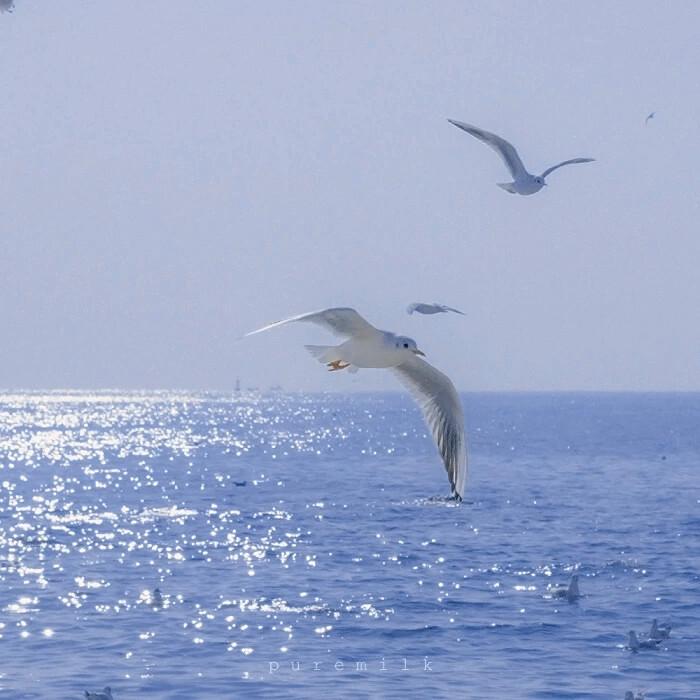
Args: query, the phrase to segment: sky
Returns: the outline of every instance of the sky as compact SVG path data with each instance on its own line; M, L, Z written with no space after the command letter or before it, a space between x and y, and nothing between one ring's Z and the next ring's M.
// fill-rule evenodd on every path
M0 171L3 180L0 220L0 389L233 389L238 379L242 386L311 391L400 389L390 372L328 373L301 346L340 342L311 324L293 324L237 342L240 335L280 318L332 306L354 306L371 324L414 337L430 362L450 376L460 391L560 390L623 391L700 390L700 172L700 49L697 2L442 2L159 0L120 2L16 0L14 12L0 14ZM565 167L548 176L548 186L533 196L510 195L495 185L510 179L500 159L488 147L448 123L448 118L472 123L511 140L532 173L571 157L593 157L597 162ZM404 307L414 301L446 303L467 315L408 316Z

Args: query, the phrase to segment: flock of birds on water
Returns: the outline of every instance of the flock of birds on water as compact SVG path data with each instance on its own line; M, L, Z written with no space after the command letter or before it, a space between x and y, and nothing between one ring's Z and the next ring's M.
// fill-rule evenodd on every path
M634 630L630 630L628 642L625 648L634 653L650 650L658 650L664 641L670 637L671 626L659 626L658 621L655 617L651 624L650 630L647 635L640 639ZM550 585L547 589L544 597L556 600L565 600L569 603L576 603L581 597L578 574L573 574L568 584ZM155 611L163 610L169 606L168 596L163 594L159 587L151 591L143 591L140 601L147 604ZM85 699L90 700L114 700L109 685L100 692L93 692L85 691ZM628 690L625 694L625 700L645 700L645 692L638 690L636 694Z
M630 630L628 634L628 643L626 648L634 653L644 650L658 650L663 641L670 637L671 626L659 626L657 618L653 618L649 632L643 640L639 638L634 630ZM579 600L581 596L579 585L579 574L573 574L568 585L562 585L550 586L547 590L547 597L554 599L566 599L569 603L573 603Z
M650 651L658 650L664 641L670 638L671 626L659 626L658 619L654 617L647 635L640 639L634 630L628 631L628 642L625 648L634 654L644 651ZM573 574L568 585L562 585L550 586L547 590L547 596L553 599L566 600L570 603L576 603L581 596L580 589L578 584L579 574ZM645 700L645 691L639 691L635 693L626 690L625 700Z

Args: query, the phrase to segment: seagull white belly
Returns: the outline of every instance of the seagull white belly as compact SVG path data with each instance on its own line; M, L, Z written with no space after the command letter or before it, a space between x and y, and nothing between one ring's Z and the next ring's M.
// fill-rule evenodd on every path
M378 344L375 340L368 342L356 339L350 339L338 347L338 353L342 358L343 361L360 368L381 368L394 367L405 361L405 356L399 352L394 347L382 344Z

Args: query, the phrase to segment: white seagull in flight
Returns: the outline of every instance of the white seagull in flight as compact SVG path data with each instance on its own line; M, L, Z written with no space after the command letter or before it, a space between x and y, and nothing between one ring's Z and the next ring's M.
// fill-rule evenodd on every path
M309 322L314 323L347 340L336 346L305 345L306 349L319 361L327 365L333 371L346 369L354 374L360 368L388 368L398 377L421 408L427 425L436 443L447 473L453 494L458 502L464 497L468 465L463 409L457 391L449 378L421 358L424 354L413 339L375 328L353 308L337 307L293 316L270 324L246 334L245 337L293 322Z
M506 140L496 135L471 125L448 118L449 122L485 143L498 153L515 180L510 183L496 183L507 192L515 194L528 195L536 193L546 185L545 178L552 172L558 168L570 164L591 162L595 160L591 158L576 158L564 161L547 169L539 176L534 176L527 171L515 148Z
M416 312L423 314L430 315L439 313L454 312L458 314L465 315L464 313L455 308L437 303L423 303L417 302L409 305L406 310L408 314L412 314Z

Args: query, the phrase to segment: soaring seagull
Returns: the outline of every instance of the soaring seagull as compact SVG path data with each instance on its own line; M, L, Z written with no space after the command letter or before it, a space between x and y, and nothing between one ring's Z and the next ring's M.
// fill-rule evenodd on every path
M485 143L499 154L515 181L508 183L497 183L499 187L512 194L528 195L536 193L546 185L545 178L552 172L558 168L570 164L591 162L595 160L591 158L575 158L564 161L547 169L539 176L534 176L527 171L514 146L504 139L496 135L474 126L448 118L449 122Z
M353 374L361 368L386 368L391 370L405 386L422 411L427 425L436 443L447 473L453 495L458 502L463 499L468 467L464 417L461 402L454 385L448 377L421 358L424 354L412 338L377 329L367 321L354 308L336 307L293 316L270 324L246 334L246 337L293 322L312 322L347 340L336 346L304 345L312 356L329 367L329 371L347 370Z

